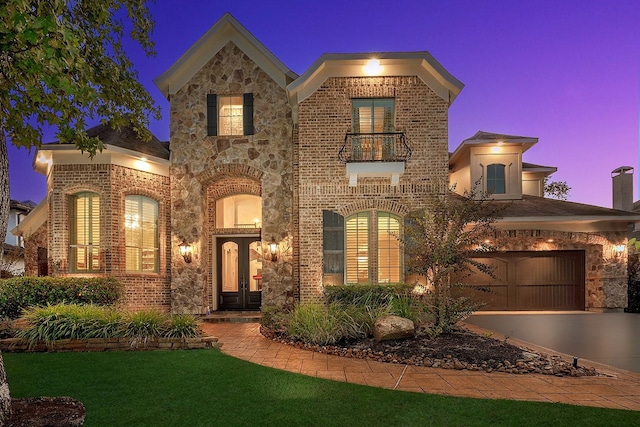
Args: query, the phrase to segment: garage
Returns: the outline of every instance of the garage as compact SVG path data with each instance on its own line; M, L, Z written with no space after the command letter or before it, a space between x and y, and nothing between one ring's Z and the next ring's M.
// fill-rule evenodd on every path
M557 251L515 252L488 253L474 259L492 267L495 278L477 271L463 281L470 286L466 291L486 304L481 310L585 310L585 251Z

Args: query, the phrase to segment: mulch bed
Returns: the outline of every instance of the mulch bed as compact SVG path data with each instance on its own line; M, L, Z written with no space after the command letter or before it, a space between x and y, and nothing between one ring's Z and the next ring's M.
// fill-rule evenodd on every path
M602 375L594 369L581 366L576 367L556 355L548 355L523 348L490 337L479 335L462 328L450 334L442 334L433 338L425 334L409 339L377 342L372 338L340 343L334 346L324 346L306 343L289 336L284 333L261 326L261 333L267 338L296 347L328 354L385 362L438 368L519 374L527 374L531 373L573 377Z

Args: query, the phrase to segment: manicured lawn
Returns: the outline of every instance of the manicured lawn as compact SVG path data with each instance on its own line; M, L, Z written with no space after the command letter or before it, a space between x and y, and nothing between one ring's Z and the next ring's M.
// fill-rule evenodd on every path
M97 353L3 354L12 397L45 396L71 396L83 402L87 410L85 426L368 426L495 426L499 425L584 426L640 425L640 412L625 411L555 404L458 398L387 390L317 379L263 367L229 357L215 350Z

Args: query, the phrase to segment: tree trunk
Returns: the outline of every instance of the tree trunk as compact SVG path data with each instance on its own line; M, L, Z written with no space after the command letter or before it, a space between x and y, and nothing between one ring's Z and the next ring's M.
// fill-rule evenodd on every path
M10 196L8 166L8 159L5 134L2 128L0 128L0 237L3 244L6 236L9 211ZM9 386L6 377L2 356L0 352L0 425L4 425L5 421L9 417L11 410L11 402ZM0 251L0 262L3 255L4 247Z

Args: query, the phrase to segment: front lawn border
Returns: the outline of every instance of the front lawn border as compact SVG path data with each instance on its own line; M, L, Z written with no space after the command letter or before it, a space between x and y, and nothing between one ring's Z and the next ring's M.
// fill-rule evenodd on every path
M216 337L170 338L148 338L147 340L127 338L100 338L78 339L65 339L48 342L40 342L35 345L31 345L26 341L20 338L12 338L0 339L0 351L5 352L89 352L122 351L178 350L220 348L221 344Z

